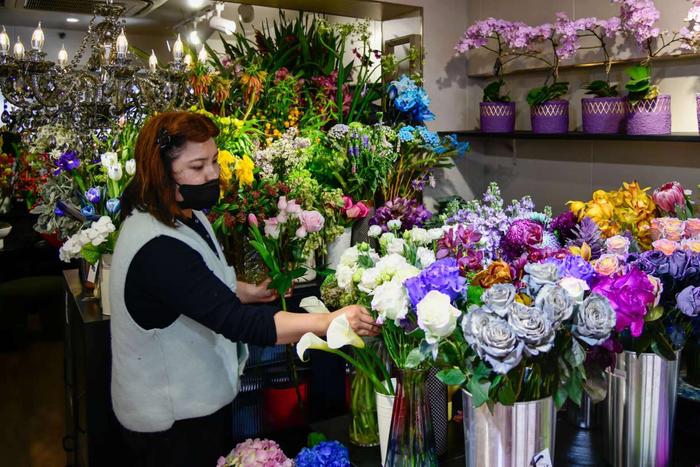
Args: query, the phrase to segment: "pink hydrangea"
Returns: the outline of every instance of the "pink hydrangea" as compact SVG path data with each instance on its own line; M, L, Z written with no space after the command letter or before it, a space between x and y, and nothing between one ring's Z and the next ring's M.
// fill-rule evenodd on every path
M236 446L228 456L224 457L220 457L217 463L217 467L293 467L293 462L288 459L277 443L273 441L264 439L249 439Z

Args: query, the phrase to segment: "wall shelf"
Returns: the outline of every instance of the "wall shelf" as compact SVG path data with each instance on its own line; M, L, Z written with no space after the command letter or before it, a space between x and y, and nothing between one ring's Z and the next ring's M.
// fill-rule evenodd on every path
M588 134L580 132L571 132L563 134L540 134L529 131L518 131L511 133L487 133L476 130L470 131L459 131L451 132L445 131L439 132L444 135L457 134L460 138L469 139L510 139L551 140L577 140L600 141L633 141L650 142L654 141L663 142L691 142L700 143L700 134L693 132L679 132L668 135L637 135L615 134Z

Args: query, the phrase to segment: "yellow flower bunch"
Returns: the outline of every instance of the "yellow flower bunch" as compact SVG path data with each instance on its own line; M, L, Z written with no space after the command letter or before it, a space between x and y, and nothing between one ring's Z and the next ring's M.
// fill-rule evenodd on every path
M619 234L625 231L629 231L636 236L637 240L643 248L648 248L651 242L650 233L650 220L656 216L656 206L651 197L647 194L648 188L641 188L638 182L626 183L618 190L607 192L603 190L598 190L593 193L591 200L587 202L579 201L568 201L569 209L580 218L588 216L598 225L604 237L608 238Z
M233 167L235 166L237 158L229 151L225 150L219 150L218 155L218 161L221 171L220 179L221 179L223 186L227 186L231 183L233 175Z
M238 187L251 186L253 182L255 162L247 155L243 155L243 157L235 157L230 151L224 150L219 150L218 157L218 161L221 168L221 173L220 177L224 188L228 187L233 183L234 179L238 181Z

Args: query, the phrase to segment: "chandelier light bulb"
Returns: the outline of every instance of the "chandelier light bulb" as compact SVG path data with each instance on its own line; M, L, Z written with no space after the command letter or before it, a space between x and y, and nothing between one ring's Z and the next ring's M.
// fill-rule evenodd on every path
M179 63L183 58L184 52L184 46L180 36L180 34L178 34L177 39L174 44L172 50L174 61Z
M155 53L153 49L152 48L152 52L149 58L149 67L151 72L153 73L157 72L158 60Z
M123 29L122 30L117 39L116 44L116 50L118 58L125 58L128 50L128 42Z
M39 22L37 28L33 32L31 39L31 46L33 50L41 51L44 45L45 37L43 31L41 27L41 22Z
M10 46L10 39L8 35L4 26L3 25L2 32L0 32L0 55L5 56L9 52Z
M13 51L14 57L14 58L18 60L22 60L24 57L25 49L18 35Z
M193 45L199 45L201 42L198 33L196 29L194 29L190 32L189 37L189 42Z
M62 45L62 47L58 53L58 58L57 62L60 67L64 69L68 62L68 54L66 50L64 45Z

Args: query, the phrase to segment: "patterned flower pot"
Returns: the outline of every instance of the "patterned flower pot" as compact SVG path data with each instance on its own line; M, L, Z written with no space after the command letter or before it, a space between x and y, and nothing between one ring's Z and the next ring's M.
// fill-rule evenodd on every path
M514 131L515 127L515 102L480 102L480 127L482 132L489 133L509 133Z
M597 97L595 98L582 98L582 127L584 133L593 134L614 134L623 133L626 114L625 97Z
M656 98L638 101L633 103L628 101L627 106L628 115L627 118L627 133L631 135L662 135L671 133L671 95L661 95Z
M531 106L531 123L533 132L543 134L552 134L567 133L569 124L569 102L565 100L552 100L539 105Z

